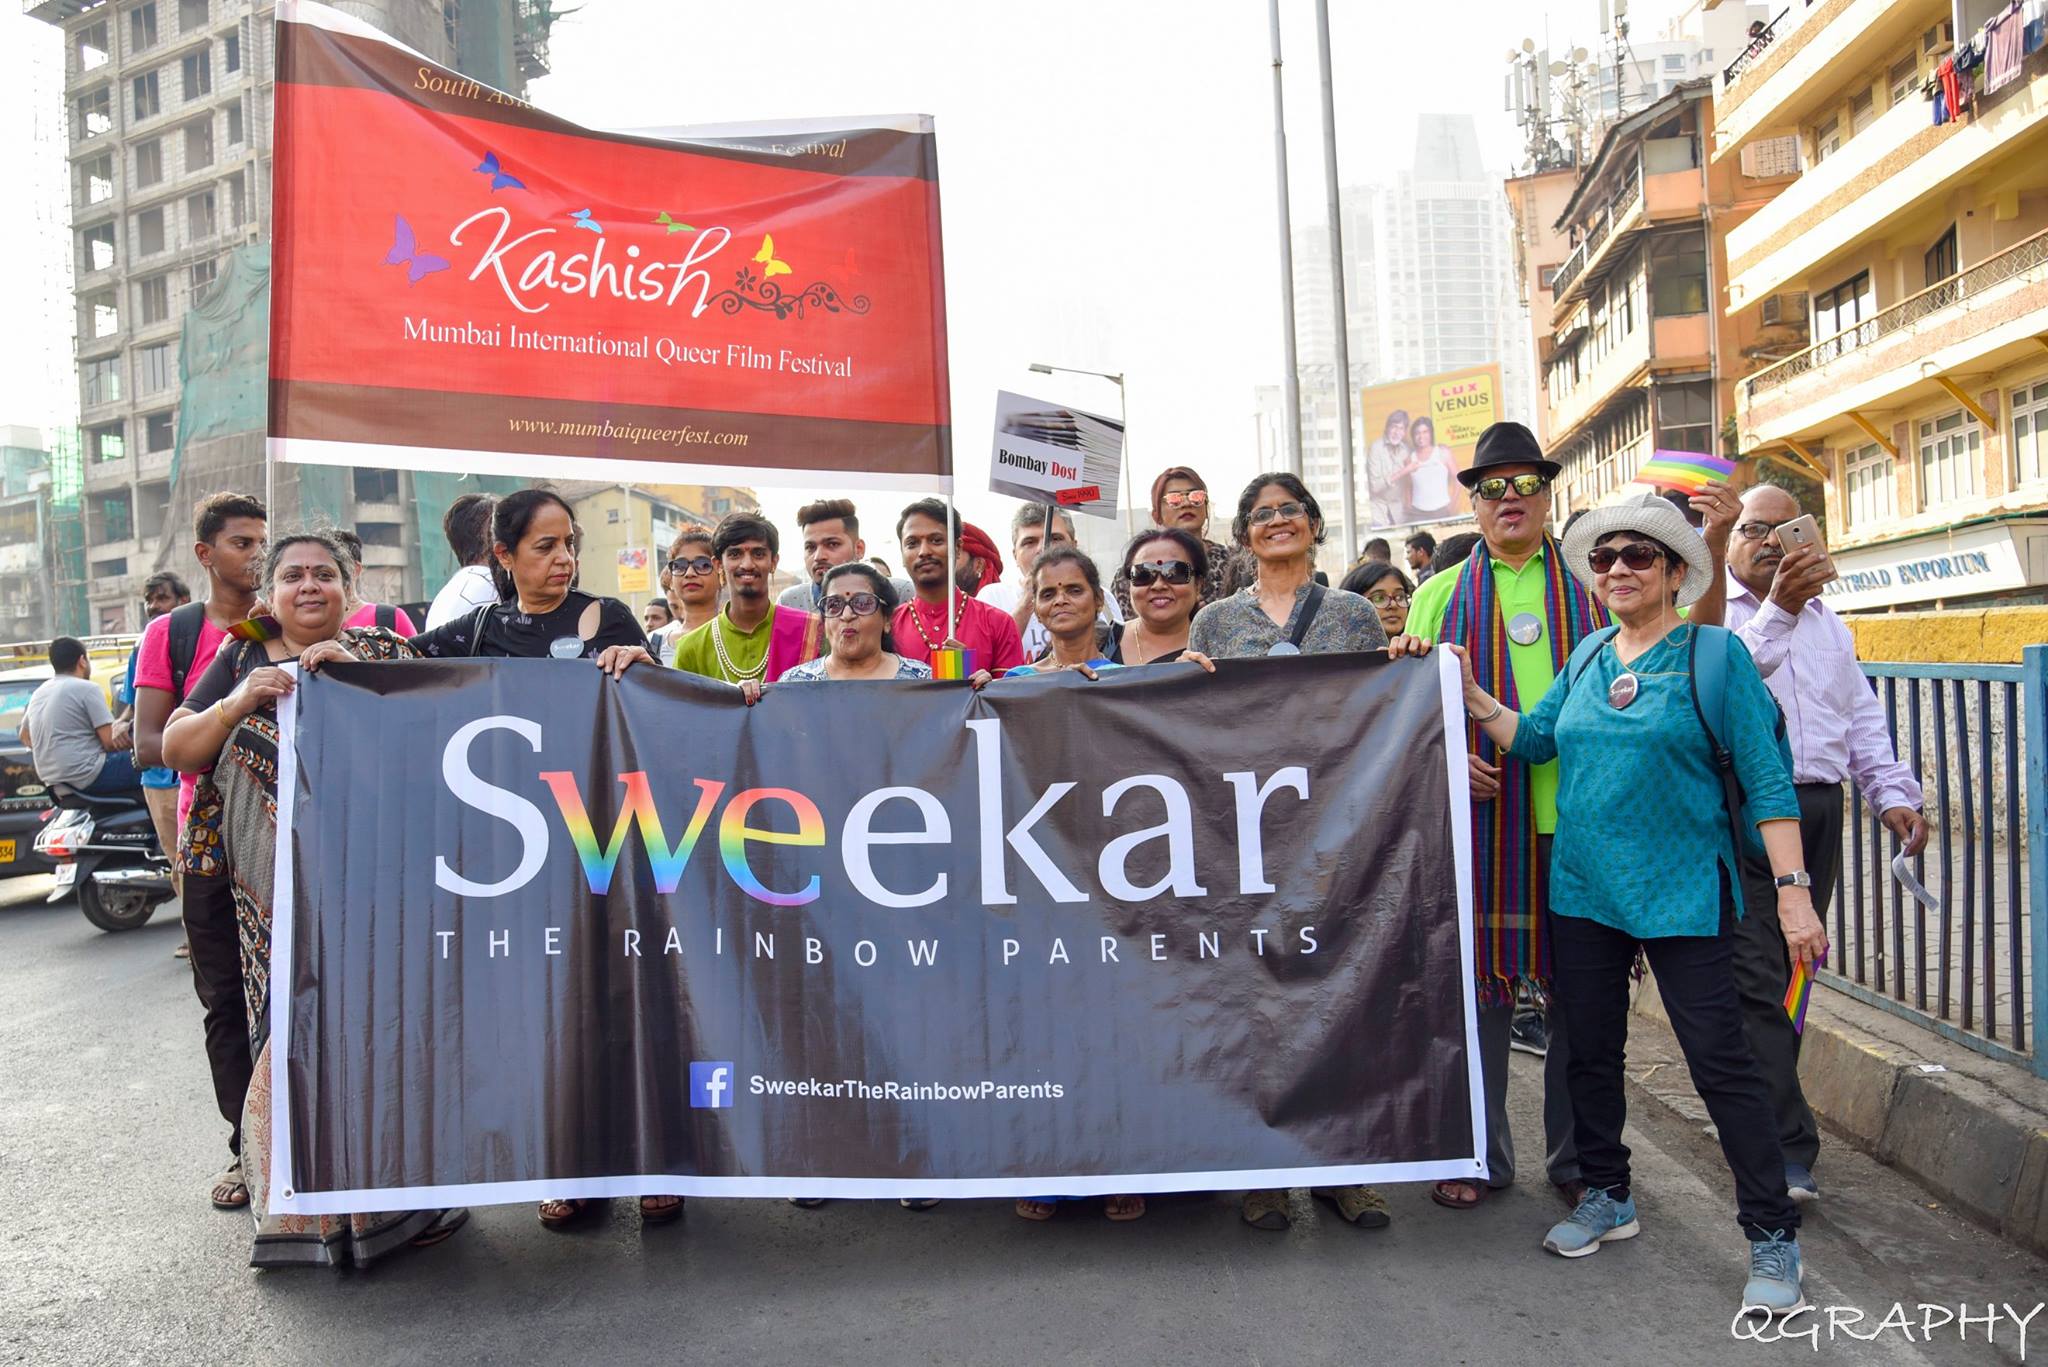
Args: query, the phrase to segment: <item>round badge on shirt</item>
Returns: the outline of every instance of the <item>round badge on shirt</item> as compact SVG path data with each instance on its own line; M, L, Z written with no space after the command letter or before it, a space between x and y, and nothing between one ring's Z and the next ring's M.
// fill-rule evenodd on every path
M548 650L551 657L558 659L578 659L583 654L585 646L581 638L573 636L557 637L550 642Z
M1636 699L1639 692L1639 679L1631 673L1625 672L1615 678L1609 688L1609 702L1617 710L1626 710Z
M1532 645L1542 637L1544 628L1542 619L1533 613L1523 612L1512 617L1507 626L1507 634L1513 643L1525 646Z
M1291 641L1283 640L1273 644L1266 653L1270 656L1295 656L1301 653L1300 648Z

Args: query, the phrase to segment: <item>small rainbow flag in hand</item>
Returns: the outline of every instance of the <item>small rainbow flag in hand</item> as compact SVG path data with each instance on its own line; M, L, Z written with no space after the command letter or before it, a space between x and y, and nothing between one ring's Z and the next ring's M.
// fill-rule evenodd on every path
M933 650L930 661L934 678L940 680L966 680L975 672L974 651L963 647L942 648Z
M1640 468L1635 481L1660 487L1675 489L1688 494L1698 494L1710 483L1731 479L1735 467L1733 461L1708 454L1658 449Z
M1803 1033L1804 1022L1814 980L1814 972L1824 960L1824 954L1810 967L1795 961L1784 1001L1784 1006L1796 1033Z

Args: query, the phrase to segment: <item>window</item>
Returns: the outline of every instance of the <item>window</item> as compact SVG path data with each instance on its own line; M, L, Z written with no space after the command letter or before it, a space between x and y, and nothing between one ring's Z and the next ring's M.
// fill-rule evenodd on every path
M2030 388L2023 387L2012 391L2012 420L2011 427L2016 479L2020 483L2037 483L2048 479L2048 379L2044 379Z
M238 33L229 33L223 40L223 68L226 73L231 74L238 72L241 66L240 40Z
M150 414L145 419L145 436L144 449L146 453L159 453L171 450L175 444L175 410L165 410Z
M156 4L152 2L137 5L130 13L130 52L140 52L158 43L158 30Z
M162 252L166 247L164 209L160 207L147 210L135 217L138 256L146 256Z
M84 360L79 364L84 401L88 406L119 401L121 397L120 374L120 357L115 356Z
M357 467L353 474L354 496L357 503L397 503L399 499L399 480L396 470ZM365 536L366 543L370 540Z
M133 116L138 121L148 119L160 112L160 98L158 72L152 71L133 78L132 84L133 102Z
M1833 116L1816 128L1814 135L1815 147L1813 161L1816 166L1828 156L1839 150L1841 142L1839 116Z
M142 326L147 326L167 321L170 315L167 275L158 275L137 282L137 305Z
M125 441L122 424L116 423L87 429L86 436L88 453L95 462L116 461L125 458Z
M81 316L86 320L84 334L95 340L112 336L120 331L120 318L117 297L113 290L104 290L80 297Z
M1958 411L1934 420L1919 423L1919 454L1922 508L1934 508L1964 498L1975 496L1978 490L1978 468L1981 450L1981 429L1965 412Z
M238 103L228 107L226 113L226 141L231 146L240 146L244 140L243 110Z
M195 52L185 55L181 61L181 73L184 100L192 101L209 94L212 90L211 67L211 44L203 45Z
M1909 52L1892 65L1888 73L1888 99L1892 107L1906 102L1917 94L1918 80L1918 67L1915 55Z
M188 171L209 166L214 162L214 147L212 121L210 117L184 125L184 169Z
M79 266L83 272L94 272L111 268L116 261L116 228L114 223L107 222L84 229L79 233L80 243Z
M102 203L112 198L114 190L112 153L107 153L79 163L79 172L83 186L85 198L88 204Z
M75 140L81 140L105 134L112 128L110 87L102 86L77 97L72 133Z
M1663 68L1666 72L1683 73L1686 66L1686 60L1684 54L1666 54L1663 58Z
M1829 338L1854 327L1874 312L1869 272L1862 272L1833 288L1815 296L1813 303L1814 318L1812 334L1817 339ZM1845 345L1856 345L1856 340L1848 340Z
M179 0L179 30L182 35L205 26L208 21L208 0Z
M1707 310L1706 287L1706 256L1704 238L1699 234L1684 233L1666 235L1653 239L1650 250L1650 286L1653 317L1664 317L1702 313Z
M1866 90L1856 95L1852 102L1851 115L1851 137L1861 132L1875 119L1875 99L1872 91Z
M96 69L110 61L111 48L109 38L109 28L106 20L102 19L78 28L74 36L74 58L77 70L82 72Z
M1954 224L1924 253L1924 285L1931 287L1955 275L1958 269L1956 230Z
M197 304L211 287L216 277L217 269L216 263L212 258L193 263L190 269L189 286L189 297L192 304Z
M146 188L160 183L164 178L161 140L150 139L136 144L134 152L135 164L135 183L138 188Z
M211 188L188 197L186 202L187 220L187 240L196 242L215 236L218 230L216 215L215 193Z
M1870 528L1890 521L1896 516L1894 461L1884 447L1873 443L1844 454L1844 501L1850 527L1859 530Z
M1655 390L1657 415L1658 448L1713 455L1713 385L1710 380L1656 386Z
M135 353L137 392L139 396L166 392L174 387L176 380L176 364L171 343L165 342L139 348Z
M229 193L229 227L234 228L242 228L248 222L248 208L244 177L238 173L227 181Z

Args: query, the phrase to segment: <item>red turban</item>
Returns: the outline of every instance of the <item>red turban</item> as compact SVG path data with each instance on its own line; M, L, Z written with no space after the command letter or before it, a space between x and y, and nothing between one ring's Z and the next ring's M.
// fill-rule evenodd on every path
M969 555L980 559L983 564L982 578L972 591L977 594L984 588L1001 581L1004 565L1000 552L987 534L977 527L963 521L960 526L962 548Z

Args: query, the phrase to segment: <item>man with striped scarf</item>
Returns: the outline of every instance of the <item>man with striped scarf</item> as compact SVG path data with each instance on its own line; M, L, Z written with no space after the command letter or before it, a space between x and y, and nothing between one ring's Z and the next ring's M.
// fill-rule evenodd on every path
M1527 709L1544 694L1580 639L1607 622L1606 613L1569 571L1546 528L1552 507L1550 484L1562 467L1545 457L1535 436L1521 424L1503 421L1488 428L1478 440L1471 468L1461 471L1483 539L1464 564L1435 575L1415 592L1406 631L1427 640L1456 643L1468 650L1478 682L1508 707ZM1431 1193L1438 1204L1466 1210L1514 1180L1514 1155L1507 1110L1510 1030L1518 987L1543 995L1549 971L1546 889L1556 813L1556 764L1532 767L1502 755L1475 727L1469 727L1478 1031L1486 1106L1488 1176L1486 1182L1439 1182ZM1545 1066L1544 1114L1547 1176L1573 1205L1582 1192L1567 1087L1564 1033L1552 1010Z

